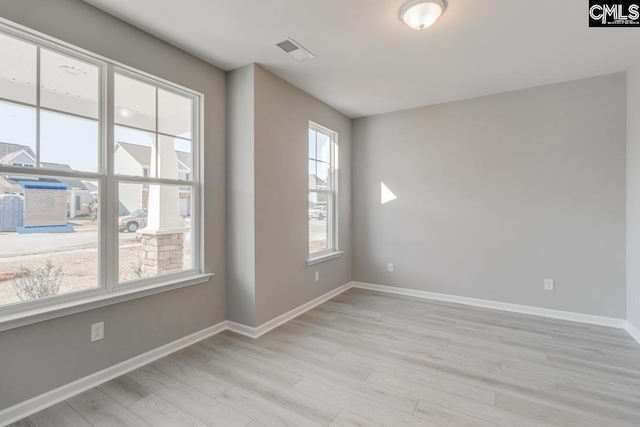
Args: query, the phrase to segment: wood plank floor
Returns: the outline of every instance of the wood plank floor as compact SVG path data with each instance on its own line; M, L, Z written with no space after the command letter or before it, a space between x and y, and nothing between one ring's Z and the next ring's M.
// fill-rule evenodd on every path
M533 426L592 427L640 427L640 346L622 330L356 289L351 289L256 340L226 331L20 421L13 426L250 426L474 426L528 427Z

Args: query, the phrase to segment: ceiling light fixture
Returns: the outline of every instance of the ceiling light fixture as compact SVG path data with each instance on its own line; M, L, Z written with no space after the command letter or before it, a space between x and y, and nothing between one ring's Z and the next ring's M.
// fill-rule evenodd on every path
M446 0L409 0L403 4L399 12L399 17L405 24L414 29L419 30L425 29L435 23L439 17L443 14L446 9Z

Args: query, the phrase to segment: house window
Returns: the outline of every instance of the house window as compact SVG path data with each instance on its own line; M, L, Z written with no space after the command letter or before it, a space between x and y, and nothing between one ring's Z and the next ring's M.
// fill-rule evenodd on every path
M309 131L309 235L309 259L319 258L337 251L337 241L335 233L336 191L336 169L337 133L310 122Z
M197 169L200 139L199 113L202 95L40 36L2 24L0 28L0 190L3 211L12 213L0 219L0 301L0 331L7 314L14 318L25 308L59 309L73 301L80 303L132 293L137 288L148 290L196 280L201 274L199 229L200 183Z

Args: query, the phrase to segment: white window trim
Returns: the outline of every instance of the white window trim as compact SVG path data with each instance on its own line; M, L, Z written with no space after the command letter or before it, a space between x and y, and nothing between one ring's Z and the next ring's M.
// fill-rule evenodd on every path
M160 276L168 279L156 283L143 286L130 286L115 292L108 293L103 289L98 293L83 291L54 298L56 302L50 301L43 305L23 307L19 310L8 311L0 316L0 332L32 324L103 307L157 294L207 282L214 274L209 272L208 274L188 275L180 279L176 277ZM30 304L27 302L20 305Z
M328 218L328 248L324 250L312 253L308 252L306 262L308 267L309 266L340 257L343 252L339 250L338 227L339 220L338 197L339 186L338 177L338 133L328 128L309 120L308 129L330 136L331 140L331 165L329 173L331 187L326 190L317 190L307 189L307 193L313 192L320 193L325 193L329 195Z
M332 251L319 256L311 258L309 258L306 262L308 267L317 264L337 258L341 256L344 252L342 251Z
M98 181L101 212L105 219L99 223L98 238L99 257L98 262L98 287L48 298L17 303L0 307L0 332L31 324L172 290L203 283L209 280L213 273L204 273L204 242L202 238L204 211L203 176L204 166L201 152L204 145L204 94L163 79L49 36L0 17L0 32L23 41L99 66L100 96L99 115L100 131L99 163L101 172L68 172L43 168L25 168L7 165L2 165L3 173L66 177L78 177ZM193 268L189 270L130 282L118 283L118 262L117 227L118 209L117 186L119 182L127 181L174 184L174 181L138 177L116 176L114 169L114 91L106 88L113 88L116 69L118 73L128 74L175 93L183 93L193 98L193 163L191 175L200 179L183 182L193 188L193 204L192 211L198 214L198 221L192 225L193 253Z

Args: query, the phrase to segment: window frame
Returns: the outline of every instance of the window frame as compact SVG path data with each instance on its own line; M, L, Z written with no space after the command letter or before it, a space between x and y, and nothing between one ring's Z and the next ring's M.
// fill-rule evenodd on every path
M338 181L338 133L326 127L312 121L309 121L308 129L324 135L329 138L330 150L330 160L328 178L329 184L327 190L321 190L308 188L307 193L307 199L311 193L324 194L327 196L327 248L313 253L308 250L307 255L307 265L311 265L340 256L343 252L339 250L338 231L338 190L339 186ZM307 164L310 160L319 161L317 158L311 158L307 145ZM308 220L307 235L307 240L309 237L309 230L310 224Z
M0 332L42 321L85 311L208 281L212 273L204 273L204 242L202 237L204 213L203 208L203 160L201 155L204 137L204 94L163 79L4 19L0 17L0 33L37 47L37 78L36 106L0 97L4 102L36 109L36 123L39 130L40 110L51 111L73 116L74 114L40 106L40 49L46 49L97 66L99 70L98 137L98 172L75 171L71 172L39 167L0 165L0 173L33 176L68 178L78 178L89 181L96 181L98 185L99 199L97 287L49 297L0 306ZM114 168L115 120L114 89L114 77L116 72L146 82L170 92L186 96L192 99L192 169L190 181L135 176L117 175ZM163 184L188 186L192 188L192 215L196 217L192 224L192 269L138 280L119 283L118 252L119 248L118 225L118 183L129 181L145 184ZM36 141L36 164L39 164L39 131Z
M152 284L168 276L178 279L191 277L196 272L200 272L203 264L201 234L202 216L201 209L201 164L200 160L201 144L201 126L202 120L200 112L203 95L171 83L167 83L134 70L120 66L114 66L110 77L114 83L116 73L132 79L156 87L156 131L151 131L136 127L115 122L115 103L112 96L112 103L108 109L114 116L111 128L114 134L108 140L111 144L109 150L114 164L115 127L118 127L146 132L155 134L156 144L160 144L160 135L172 138L185 139L164 133L159 131L157 111L159 102L158 93L160 89L171 93L189 97L192 101L192 135L191 139L192 147L192 153L191 180L171 179L152 177L149 169L149 176L127 175L115 172L115 164L110 165L113 174L115 198L113 205L117 220L119 204L119 184L166 185L192 187L192 212L197 212L195 225L192 221L191 235L192 239L192 268L175 273L119 283L119 243L114 245L115 254L112 265L114 269L114 288L137 286L142 286L148 283ZM115 83L110 86L115 89ZM201 248L198 252L195 248Z

